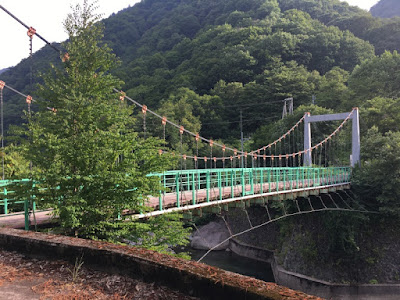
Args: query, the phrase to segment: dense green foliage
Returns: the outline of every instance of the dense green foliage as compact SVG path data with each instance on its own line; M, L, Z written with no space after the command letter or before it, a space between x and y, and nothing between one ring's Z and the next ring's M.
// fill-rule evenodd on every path
M203 0L144 0L133 7L128 8L102 22L105 29L104 40L124 62L118 66L110 63L115 58L102 43L96 45L96 54L104 57L95 64L81 65L75 58L79 54L90 63L92 51L87 41L72 38L66 46L71 55L71 60L63 64L63 71L54 71L57 77L36 77L39 72L45 70L49 60L53 60L56 67L62 65L56 54L48 46L34 55L35 82L52 89L40 89L36 95L46 106L57 107L57 113L41 112L32 118L30 138L36 139L30 146L29 159L38 167L45 167L51 184L65 184L62 189L79 209L89 191L80 187L88 185L96 196L99 189L112 187L118 190L118 209L100 211L101 201L93 204L93 221L99 216L116 217L127 199L133 199L128 208L137 209L139 193L149 194L156 186L144 182L145 173L165 166L153 151L162 142L151 139L144 140L133 130L142 131L142 119L138 117L135 122L126 116L139 114L129 106L116 104L111 88L121 86L128 95L188 129L238 148L239 130L239 110L243 112L245 135L251 137L246 146L249 150L266 144L284 132L308 110L313 114L348 111L356 106L360 107L363 143L362 169L356 171L354 180L360 201L366 201L373 207L390 216L399 214L395 204L399 201L398 178L394 174L398 173L400 106L400 56L396 50L400 50L400 18L384 20L374 17L365 11L338 0ZM30 91L29 61L26 60L1 75L3 81L24 92ZM204 151L193 140L183 136L182 145L178 131L166 128L167 147L190 154ZM25 103L5 89L5 124L18 124ZM357 251L352 239L355 230L342 231L336 228L331 241L333 251ZM296 110L293 116L278 122L282 109L282 100L293 96ZM148 133L163 138L163 130L159 119L146 119ZM61 156L68 160L64 163L44 166L48 162ZM323 137L333 128L326 125L315 137ZM95 229L91 224L85 224L85 235L92 235ZM143 187L125 194L124 185ZM121 172L132 174L119 185ZM116 157L123 152L124 162L115 165ZM150 223L137 231L155 231ZM61 212L73 216L82 214L81 210ZM64 226L77 227L76 219L72 219ZM60 183L59 173L71 175ZM345 228L348 221L336 220ZM73 136L74 129L85 134ZM84 172L76 172L76 166L83 168ZM317 105L310 105L313 95ZM112 199L106 192L103 200ZM100 227L106 232L108 224ZM87 151L93 143L97 146ZM43 154L50 158L43 161ZM82 85L82 79L89 84ZM110 150L104 153L104 146Z
M287 97L294 97L297 110L295 117L300 117L307 110L314 111L346 111L355 106L361 106L362 128L366 130L375 124L382 133L398 130L398 114L395 108L399 94L398 71L400 58L398 52L383 52L387 50L398 49L399 22L395 19L387 21L372 17L369 13L337 0L282 0L210 1L146 0L103 21L105 32L104 38L124 63L113 68L112 73L126 82L121 87L132 97L194 132L238 147L239 127L239 109L243 112L243 127L246 136L253 136L246 147L261 146L291 125L273 122L280 117L282 107L281 100ZM19 90L26 91L30 89L29 61L27 60L3 74L2 79ZM179 133L167 126L166 133L167 147L191 153L207 154L192 141L185 136L181 146ZM6 124L18 124L24 101L5 90ZM34 55L34 69L37 73L46 68L43 62L54 57L57 66L61 64L48 46ZM162 138L163 134L159 120L148 117L147 129L151 134ZM138 118L134 125L136 130L142 131L142 119ZM318 108L308 107L314 94ZM51 94L42 93L37 95L47 100L52 98ZM117 82L109 81L106 86L118 85ZM382 54L375 57L374 51ZM41 83L41 77L34 80Z
M373 16L383 18L390 18L398 16L400 17L400 5L399 1L395 0L381 0L371 8L370 11Z
M327 104L331 109L336 105L328 98L334 91L338 101L345 101L347 75L361 62L374 56L374 45L389 50L397 49L395 34L381 33L383 26L388 26L364 11L337 0L309 1L289 0L203 1L185 0L152 1L147 0L124 10L103 21L105 28L105 39L124 63L112 72L125 82L123 88L129 95L152 108L160 108L162 102L168 99L172 101L181 88L191 90L201 97L206 94L220 97L211 104L213 111L197 115L201 124L201 134L215 138L236 138L239 128L238 108L250 104L262 103L262 110L255 105L243 110L245 132L250 135L255 129L279 116L281 110L280 103L274 102L290 96L295 97L296 106L310 102L312 94L316 94L321 104ZM30 59L25 61L3 74L2 79L12 86L26 93L31 93L29 69ZM19 97L7 92L6 97L6 124L18 124L24 104ZM57 60L57 56L49 46L33 55L33 69L36 74L46 68L49 59ZM237 83L237 91L234 104L221 87L225 85L230 89ZM220 108L229 104L230 112ZM391 36L394 41L385 41L386 36ZM364 40L374 40L373 46ZM34 82L40 82L40 78L35 77ZM366 25L359 19L364 17ZM215 124L220 130L213 130Z
M63 62L62 68L53 67L53 72L43 77L44 83L39 86L39 93L44 101L37 101L42 109L31 115L27 113L28 123L19 133L26 137L22 144L24 157L32 162L31 178L39 180L36 193L46 203L54 209L54 214L59 217L61 228L65 233L83 237L123 242L125 237L134 240L142 240L143 245L165 252L169 245L185 244L188 230L183 228L177 216L166 216L148 223L134 222L126 222L121 216L124 211L142 211L146 209L146 195L157 194L160 188L158 177L148 177L148 173L161 171L171 167L174 161L167 156L158 156L158 150L161 145L161 141L151 137L146 139L142 138L134 131L132 115L133 107L119 100L119 95L112 92L112 88L120 85L121 81L109 73L109 69L118 62L108 45L101 43L102 27L100 23L95 24L96 18L93 14L93 6L85 2L83 8L78 6L66 19L65 27L70 37L65 45L70 57Z
M367 133L367 137L363 139L363 159L365 162L362 167L356 170L353 180L354 189L359 197L371 207L390 217L400 218L399 198L400 192L400 131L394 132L390 131L384 134L380 133L376 127L372 127Z

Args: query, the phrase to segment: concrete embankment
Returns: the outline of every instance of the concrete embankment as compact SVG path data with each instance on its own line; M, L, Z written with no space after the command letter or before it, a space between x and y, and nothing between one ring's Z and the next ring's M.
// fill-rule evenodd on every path
M221 250L228 249L240 256L266 262L270 264L277 284L293 289L302 291L309 294L329 299L362 299L379 300L383 299L388 300L395 299L399 299L400 291L400 284L346 284L334 283L322 280L294 272L289 271L280 266L274 252L263 248L247 244L237 239L230 239L229 242L225 242L217 248ZM220 220L209 223L201 227L194 234L192 241L192 247L196 249L209 249L219 244L227 239L231 235L225 223Z
M400 291L400 284L361 284L357 285L333 283L324 281L297 273L288 271L284 269L278 264L273 251L260 248L245 244L232 238L229 245L230 250L236 254L246 257L270 263L273 271L276 283L296 290L300 290L308 294L314 295L328 299L352 300L356 299L383 300L395 300L399 299Z
M245 276L229 272L216 268L190 261L183 260L151 251L103 242L87 240L76 238L4 228L0 228L0 247L7 250L16 251L32 256L48 259L54 258L74 261L76 257L83 257L85 265L112 273L116 273L142 279L146 281L165 285L188 294L206 299L317 299L302 293L285 288L272 283L268 283Z

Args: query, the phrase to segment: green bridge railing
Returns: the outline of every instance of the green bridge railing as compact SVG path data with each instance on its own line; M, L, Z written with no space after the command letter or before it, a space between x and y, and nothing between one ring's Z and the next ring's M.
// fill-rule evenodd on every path
M159 199L158 210L162 211L164 208L164 199L167 193L175 193L175 207L190 204L194 205L204 201L209 202L215 200L221 200L225 198L231 198L275 192L337 184L350 182L352 167L330 167L326 168L304 167L297 167L295 168L246 168L212 169L182 170L167 171L162 173L151 174L148 176L158 176L162 187L159 193ZM192 198L189 204L187 200L183 204L182 195ZM212 192L216 190L213 199ZM204 191L200 195L199 191Z
M0 218L5 217L11 214L14 215L24 215L25 221L25 229L28 230L29 219L29 215L30 207L34 210L36 210L36 204L38 199L37 198L33 191L37 183L29 179L22 179L20 180L0 180ZM25 185L29 185L31 189L21 189L20 191L14 190L18 185L22 186ZM39 192L44 190L39 188Z
M238 197L291 190L324 186L350 182L351 172L351 167L333 167L325 168L303 167L295 168L247 168L213 169L179 170L168 171L161 173L150 174L147 176L158 176L160 181L160 189L158 199L158 205L153 206L160 211L164 211L164 199L166 195L172 195L173 201L167 205L171 207L179 207L183 205L199 203ZM29 222L29 213L31 209L36 210L36 204L42 199L36 196L34 190L39 191L43 196L43 191L40 187L40 183L25 179L20 180L0 180L0 218L6 216L11 213L25 215L25 228ZM23 188L19 191L13 190L18 185L30 185L31 189ZM190 199L185 201L183 196Z

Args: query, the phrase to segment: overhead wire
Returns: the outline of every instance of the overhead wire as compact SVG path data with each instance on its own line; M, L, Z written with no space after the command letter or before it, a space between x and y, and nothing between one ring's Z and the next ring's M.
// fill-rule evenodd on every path
M260 150L266 150L266 148L271 148L274 144L276 150L276 143L280 143L285 139L286 136L291 134L300 124L305 119L305 115L287 132L282 136L278 139L268 145L252 151L248 153L243 151L238 151L238 150L219 143L213 143L212 139L208 139L203 137L198 134L184 128L180 125L170 121L164 116L162 116L155 112L147 108L147 106L139 103L128 96L123 92L113 88L113 91L117 93L123 93L125 98L136 105L145 110L162 120L163 124L167 123L179 129L196 138L196 141L200 140L209 144L212 143L216 146L232 151L232 152L242 154L240 155L235 155L236 158L241 156L246 158L246 164L248 154L253 157L253 155L258 157L262 156L259 153ZM335 132L323 141L315 146L309 149L295 153L293 154L299 155L317 148L327 142L343 125L353 113L354 109L352 111L342 124L341 124ZM22 25L29 30L34 29L27 25L6 9L0 4L0 8L17 21ZM35 34L42 40L52 48L61 54L61 50L56 47L50 43L39 34L35 29ZM276 103L284 101L278 100L280 101L273 101L262 103L255 103L247 105L248 107L252 106ZM28 96L8 86L5 86L20 95L27 98ZM216 158L211 156L211 169L212 167L212 160L226 159L226 157L220 158ZM280 151L279 159L281 160L282 156L282 151ZM50 110L54 110L54 108L46 107ZM273 155L271 154L270 158L271 158L273 162ZM144 122L144 133L145 131L145 120ZM33 98L32 101L36 101ZM280 148L282 147L281 143ZM279 164L281 164L280 160Z
M37 36L48 45L55 50L60 54L63 52L58 48L53 45L44 38L35 30L22 21L17 17L0 4L0 8L10 16L18 22L27 29L30 30L34 30L35 35ZM277 101L273 101L261 103L253 103L245 106L254 106L258 105L271 104L281 102L283 101L281 100ZM127 96L125 96L128 100L140 107L143 108L143 106L147 108L148 107L141 104ZM153 111L149 109L148 110L149 112L154 115L161 119L163 119L163 117ZM180 129L180 125L174 123L168 120L166 120L166 122ZM205 137L200 136L201 140L207 143L209 143L211 139L203 138ZM183 131L193 136L194 136L198 135L186 129ZM221 148L225 146L225 145L217 143L215 143L215 145ZM235 151L237 150L230 147L225 148L231 151ZM115 92L119 93L121 92L114 88ZM144 121L144 134L145 132L145 119ZM244 152L240 151L238 151L239 153L244 154Z
M34 31L35 35L36 35L48 45L61 54L62 52L61 50L50 43L31 27L26 24L5 8L0 4L0 8L4 11L23 26L30 31ZM141 104L127 96L125 96L128 100L135 104L143 109L143 107L147 108L147 106ZM150 113L156 116L161 119L165 118L155 112L149 109L147 109ZM184 132L195 137L197 136L197 133L194 133L184 128ZM166 122L175 127L180 128L181 126L170 121L166 119ZM207 143L210 143L211 139L203 138L205 137L200 136L199 139ZM221 148L226 146L219 143L215 143L215 145ZM225 148L231 151L237 151L236 149L229 147ZM260 105L259 103L255 103L246 106L251 106ZM269 101L262 104L272 104L273 102ZM121 93L120 91L114 88L114 92ZM144 121L144 135L146 131L145 126L145 118ZM244 154L244 152L238 151L239 153ZM274 101L276 103L283 101ZM211 164L212 166L212 161Z

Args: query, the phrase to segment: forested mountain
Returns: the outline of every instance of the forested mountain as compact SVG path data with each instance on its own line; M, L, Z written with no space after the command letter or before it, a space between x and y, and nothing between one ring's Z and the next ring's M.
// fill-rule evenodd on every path
M400 17L400 2L397 0L381 0L370 9L371 14L375 17L386 18L390 18L398 16Z
M6 69L1 69L0 71L0 75L1 74L8 70L8 68L4 68Z
M295 106L310 103L313 95L317 96L317 104L338 110L350 108L361 101L360 95L353 96L348 82L349 78L354 82L352 72L356 66L388 50L400 49L399 21L395 20L387 23L373 17L367 12L337 0L145 0L116 14L103 21L105 28L105 39L122 61L121 66L113 72L125 82L123 89L132 97L180 122L192 121L186 126L200 129L202 134L210 137L237 140L239 128L239 109L243 110L245 132L249 135L262 125L277 119L282 109L280 101L287 97L295 97ZM2 80L20 90L30 94L30 61L24 60L18 65L2 75ZM37 74L49 67L49 60L57 62L57 54L49 46L34 54L34 82L41 81ZM19 123L24 103L19 97L6 94L6 124Z
M153 156L174 162L168 155L158 155L159 143L150 139L141 139L145 123L147 136L164 136L160 120L136 110L137 118L129 113L122 117L121 108L131 108L110 99L110 86L119 85L131 97L189 130L239 149L240 143L239 116L243 114L244 131L249 140L244 147L248 151L264 146L288 131L307 111L314 115L349 111L359 106L361 124L362 168L355 167L351 180L357 206L382 212L368 216L340 214L320 214L320 221L313 224L309 233L293 235L293 229L308 228L289 222L278 226L282 240L298 241L279 252L285 256L288 249L300 249L300 256L288 255L285 260L311 260L309 276L318 277L318 269L346 265L350 267L350 280L357 279L354 271L359 263L376 264L378 271L370 272L371 276L389 270L391 282L399 282L398 264L386 250L392 242L393 238L377 245L370 228L396 229L400 216L400 56L400 18L384 19L373 17L370 13L337 0L143 0L101 22L105 29L104 40L121 60L121 64L110 72L119 77L111 80L108 67L115 56L108 54L108 47L93 47L93 38L85 40L81 34L61 70L56 68L61 64L60 54L47 46L0 76L7 84L27 94L51 100L53 112L34 114L27 131L20 127L15 131L19 137L32 136L37 141L21 147L29 155L18 157L25 167L25 174L30 174L28 161L32 161L34 167L48 165L58 172L67 169L58 157L66 158L71 171L79 164L85 167L85 173L73 171L76 189L65 185L64 194L75 190L90 195L80 182L88 182L92 192L98 185L114 193L121 177L125 185L122 194L131 186L126 174L133 178L140 173L139 184L147 172L142 169L135 174L135 164L146 165L147 145L137 153L130 151L131 143L152 143ZM225 156L222 149L211 148L166 125L165 133L168 150L190 155ZM21 124L22 112L27 106L23 98L4 89L5 124ZM322 166L347 165L350 135L329 145L336 155L345 157L345 162L333 160L325 148L325 161L314 159L313 163ZM313 145L327 137L334 125L321 123L313 132ZM281 120L283 101L287 97L294 97L295 113ZM36 83L43 82L42 72L49 72L46 81L52 83L36 94L30 80ZM47 178L64 181L68 173L48 173L39 168L42 175L34 178ZM115 165L116 158L121 157L121 148L138 157L131 160L125 158ZM72 211L84 202L90 205L93 201L81 201L73 195ZM378 252L382 258L391 258L380 265L375 261ZM59 80L53 83L50 72L58 72ZM152 227L138 227L134 229L153 233ZM109 201L100 190L95 197ZM83 125L75 125L78 113ZM372 276L370 283L384 282ZM42 159L43 149L51 159ZM62 143L73 135L74 142ZM124 164L132 171L120 171ZM80 127L84 127L85 135L79 135ZM100 162L96 168L92 168L92 161ZM365 248L370 249L365 256L360 255ZM155 160L148 165L161 167ZM6 134L6 142L11 141L11 134ZM101 60L96 60L100 53L105 49ZM56 71L50 69L50 62L55 66ZM338 282L353 282L342 278ZM10 160L8 166L18 165ZM382 216L391 222L383 223ZM102 103L92 110L94 103ZM112 105L100 106L109 101ZM61 205L58 196L53 198ZM103 118L106 111L110 117ZM32 110L39 110L34 104Z

